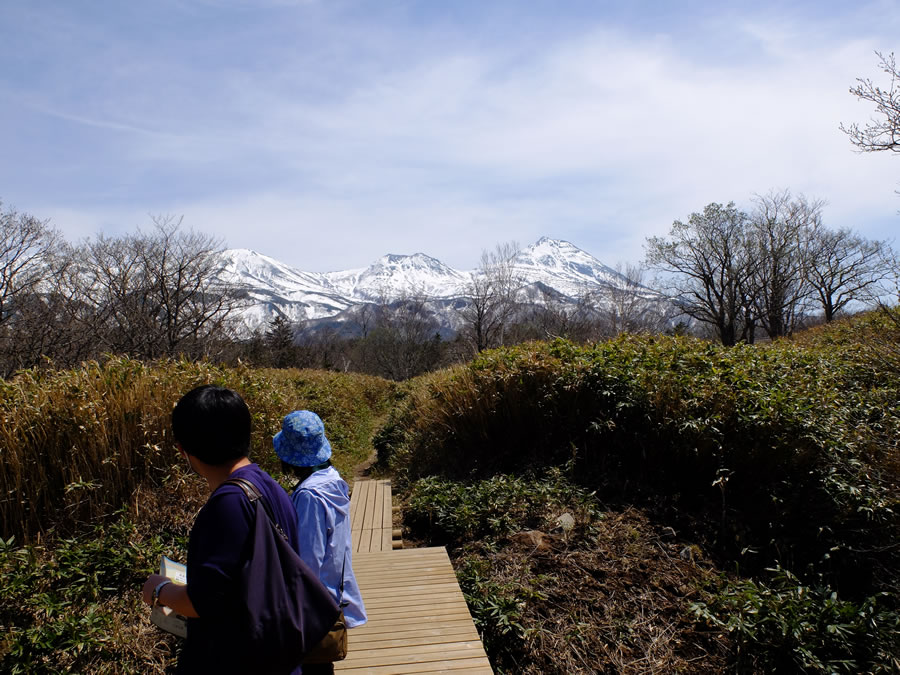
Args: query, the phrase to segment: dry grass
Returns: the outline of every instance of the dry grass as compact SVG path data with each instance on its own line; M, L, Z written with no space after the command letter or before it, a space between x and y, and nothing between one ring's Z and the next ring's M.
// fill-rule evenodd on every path
M570 542L561 536L549 537L550 547L535 547L517 536L495 551L483 550L468 553L464 558L478 557L489 564L491 582L505 588L520 588L521 608L520 621L525 637L522 641L509 641L508 649L493 650L496 668L503 673L542 674L561 673L614 673L640 675L663 673L725 673L728 643L720 634L701 629L692 618L688 605L698 595L697 587L716 573L694 547L692 556L681 557L686 544L677 542L670 528L659 533L640 510L628 509L620 513L610 512L597 524L595 536Z
M204 363L168 362L152 365L116 357L103 363L91 362L71 371L26 371L0 385L0 532L4 536L32 537L55 527L68 531L105 516L129 502L140 485L160 485L178 460L170 430L171 407L183 393L200 384L215 383L235 389L245 397L253 415L254 430L251 458L272 469L277 468L270 438L279 429L282 416L296 408L311 408L321 415L335 450L334 460L340 471L347 471L369 454L369 441L394 386L380 378L314 371L226 368Z

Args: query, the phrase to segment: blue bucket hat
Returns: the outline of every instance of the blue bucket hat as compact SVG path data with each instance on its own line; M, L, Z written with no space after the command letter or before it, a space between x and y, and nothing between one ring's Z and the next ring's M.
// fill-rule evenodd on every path
M276 454L283 461L294 466L303 467L313 467L323 463L331 457L332 452L330 444L325 435L323 422L317 414L307 410L293 411L283 419L282 430L273 437L273 443Z

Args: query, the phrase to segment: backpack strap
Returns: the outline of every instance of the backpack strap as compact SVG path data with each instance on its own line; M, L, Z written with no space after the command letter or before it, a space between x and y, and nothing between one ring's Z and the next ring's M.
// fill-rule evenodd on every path
M349 601L344 601L344 584L345 580L346 560L347 554L345 551L342 567L340 589L340 595L338 603L340 608L342 609L348 605L349 605Z
M243 478L232 478L223 482L222 485L230 484L240 487L251 504L256 503L262 506L269 520L278 534L286 541L290 541L288 537L276 520L270 506L262 495L261 491L250 481Z

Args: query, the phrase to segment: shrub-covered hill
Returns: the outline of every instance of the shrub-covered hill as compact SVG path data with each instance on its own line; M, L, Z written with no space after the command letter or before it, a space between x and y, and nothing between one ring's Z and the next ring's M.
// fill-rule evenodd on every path
M602 344L580 347L564 341L530 344L486 353L468 364L420 379L376 439L380 456L410 487L409 527L431 541L455 545L464 560L471 552L467 546L488 546L481 559L491 561L517 527L553 526L551 516L566 508L558 503L546 513L511 525L504 517L503 497L494 494L483 511L466 499L500 475L540 482L546 469L565 465L572 488L594 493L595 508L645 508L660 531L677 530L682 548L696 547L711 564L740 574L691 610L698 620L733 637L732 653L760 647L762 636L776 644L768 653L732 663L736 667L837 668L841 661L847 671L896 667L898 556L898 442L900 438L900 370L891 366L889 332L894 324L874 314L803 340L724 348L694 339L628 336ZM797 634L787 645L771 638L780 631ZM602 659L592 666L600 670L613 667ZM875 333L879 341L852 339ZM748 618L764 616L763 627ZM886 643L893 657L879 653ZM813 616L825 623L816 629Z

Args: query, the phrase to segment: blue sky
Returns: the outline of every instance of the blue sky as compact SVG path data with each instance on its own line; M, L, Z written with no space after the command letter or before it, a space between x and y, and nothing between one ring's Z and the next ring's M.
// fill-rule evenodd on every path
M608 264L640 261L646 237L666 234L672 223L716 200L749 208L752 195L782 189L825 200L824 222L884 240L900 230L900 156L856 153L838 125L866 121L873 110L847 93L857 76L880 78L875 51L894 52L900 29L900 4L894 0L867 2L675 2L379 0L156 0L149 2L35 0L0 4L0 201L50 221L71 240L148 228L151 214L183 216L185 225L313 272L365 266L383 254L424 252L460 269L474 268L482 250L512 239L526 245L543 235L568 240Z

